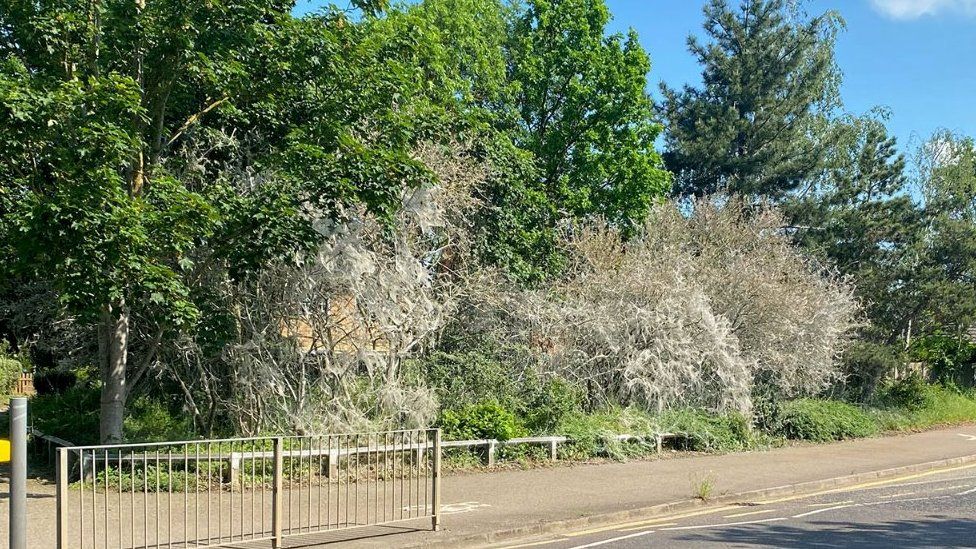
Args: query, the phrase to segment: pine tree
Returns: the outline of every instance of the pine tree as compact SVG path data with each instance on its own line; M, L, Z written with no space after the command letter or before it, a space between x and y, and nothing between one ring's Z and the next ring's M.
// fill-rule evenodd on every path
M688 48L702 66L702 87L686 86L680 91L662 85L664 100L661 114L667 122L665 164L676 176L673 191L679 195L703 195L721 191L752 196L783 197L823 168L824 150L820 136L826 127L825 116L837 106L840 75L834 61L834 40L844 21L832 11L808 20L794 3L783 0L745 0L735 9L725 0L712 0L704 9L704 29L711 41L703 44L693 36L688 39Z

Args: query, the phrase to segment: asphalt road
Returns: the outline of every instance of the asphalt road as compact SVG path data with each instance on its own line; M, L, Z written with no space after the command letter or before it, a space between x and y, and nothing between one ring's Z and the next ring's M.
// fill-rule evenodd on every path
M816 548L875 547L894 548L941 547L976 547L976 465L970 465L873 482L809 495L724 505L676 515L535 539L504 547L539 547L547 549L580 549L592 547L627 549L654 547L767 547Z

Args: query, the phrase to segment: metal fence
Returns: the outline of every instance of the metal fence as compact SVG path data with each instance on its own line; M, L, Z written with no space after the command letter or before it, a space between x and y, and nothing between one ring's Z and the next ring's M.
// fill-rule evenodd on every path
M407 430L373 433L244 438L121 445L79 446L57 449L57 536L59 548L211 547L233 542L272 540L277 547L288 536L429 518L432 529L439 527L441 442L439 430Z

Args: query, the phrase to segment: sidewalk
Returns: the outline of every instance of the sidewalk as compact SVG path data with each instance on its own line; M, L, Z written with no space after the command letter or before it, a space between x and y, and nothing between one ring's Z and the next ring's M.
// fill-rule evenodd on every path
M642 517L668 510L663 507L696 505L694 485L705 477L713 481L712 497L719 500L730 495L766 490L792 494L797 483L813 483L800 488L809 491L832 485L826 481L852 475L875 476L875 472L947 460L976 462L976 426L970 425L915 434L724 455L669 454L660 459L622 463L580 464L528 470L444 475L442 497L442 531L430 532L428 519L392 526L367 528L287 538L285 547L321 548L348 547L452 547L475 546L569 528ZM28 532L31 547L53 547L55 512L52 486L29 481ZM6 539L8 507L5 478L0 474L0 538ZM242 544L236 547L264 548L269 544ZM759 494L737 498L748 501ZM851 483L864 478L838 481Z
M976 460L976 426L969 425L914 434L723 455L679 457L649 461L572 466L533 470L447 476L444 480L443 501L447 509L440 532L413 532L355 540L341 546L374 547L450 546L479 545L512 538L518 528L526 536L544 532L564 521L613 514L622 519L629 513L642 514L639 510L659 505L688 503L694 498L693 484L705 476L714 481L713 497L779 488L784 492L793 492L786 486L958 458Z

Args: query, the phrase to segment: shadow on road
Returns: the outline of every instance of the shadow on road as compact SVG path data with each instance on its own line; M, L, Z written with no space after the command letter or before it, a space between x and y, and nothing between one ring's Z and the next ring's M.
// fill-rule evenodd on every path
M880 523L857 523L842 521L824 521L807 523L810 529L784 525L767 525L763 527L738 527L685 535L674 539L700 544L745 544L781 547L830 548L863 547L907 548L928 547L976 547L976 520L949 519L937 516L932 516L921 520L884 522Z

